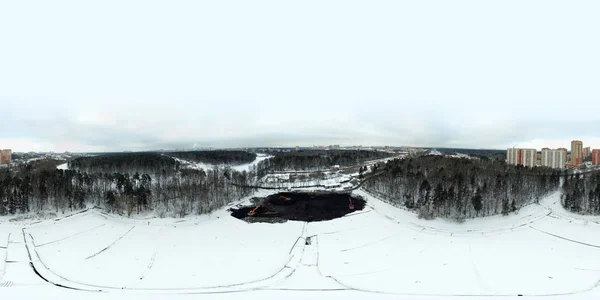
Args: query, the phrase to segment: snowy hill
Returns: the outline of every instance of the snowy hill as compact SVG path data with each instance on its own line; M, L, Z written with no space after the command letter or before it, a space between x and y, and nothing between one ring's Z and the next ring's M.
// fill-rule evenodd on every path
M219 165L203 163L199 162L195 162L175 157L172 157L180 163L186 168L199 169L209 170L213 169L217 167L224 168L230 165L223 164ZM272 156L264 154L258 154L255 160L249 163L229 166L234 170L241 172L245 171L248 172L260 162L267 159L271 158Z
M579 216L567 212L560 206L558 193L506 217L498 216L469 220L461 224L439 219L429 221L418 219L414 214L391 206L359 190L358 193L368 200L366 209L331 221L306 223L290 221L282 224L247 223L232 217L223 209L213 214L182 219L135 220L112 216L93 210L62 218L17 224L4 221L0 223L0 287L0 293L13 299L53 293L60 299L96 298L100 299L161 297L187 298L186 294L210 294L210 299L240 297L246 299L305 298L352 298L435 299L460 295L477 296L470 299L506 296L545 296L556 299L591 299L599 296L600 260L600 218ZM273 192L261 191L263 196Z

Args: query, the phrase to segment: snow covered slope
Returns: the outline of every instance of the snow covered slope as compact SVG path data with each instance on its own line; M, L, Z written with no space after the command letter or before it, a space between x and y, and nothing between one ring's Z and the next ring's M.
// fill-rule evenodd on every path
M246 223L232 217L224 210L203 218L135 220L106 215L98 211L88 211L61 219L43 221L25 228L7 225L0 227L0 286L7 285L0 293L23 298L47 291L63 294L62 298L79 297L104 299L169 296L184 299L186 294L210 294L211 299L236 297L264 299L285 298L378 298L431 299L470 295L471 299L500 298L521 295L562 299L588 299L599 297L600 265L600 218L575 215L562 210L556 193L543 200L541 204L525 207L517 214L469 220L461 224L439 219L431 221L417 219L414 214L391 206L359 191L368 200L368 208L332 221L307 223L291 222L280 224ZM63 289L52 284L72 288Z
M228 166L224 164L222 165L217 165L191 161L178 158L172 157L183 165L188 168L197 169L211 170L217 166L222 168ZM249 163L239 165L235 165L231 166L232 169L241 172L245 171L248 172L261 161L271 158L271 156L264 154L258 154L255 160Z

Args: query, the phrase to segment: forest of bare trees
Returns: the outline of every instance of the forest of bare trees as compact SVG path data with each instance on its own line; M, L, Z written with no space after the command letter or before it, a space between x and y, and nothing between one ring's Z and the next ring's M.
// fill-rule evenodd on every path
M16 168L0 170L0 215L51 210L64 212L92 206L103 208L110 212L123 215L153 211L160 216L179 216L208 213L250 194L252 186L259 177L271 171L321 169L334 165L347 166L390 155L382 152L338 151L324 154L318 151L281 154L262 162L250 172L238 172L229 167L217 167L206 170L181 168L175 159L156 153L130 153L78 158L69 163L70 170L55 169L59 161L39 160ZM416 212L423 218L439 217L461 219L511 213L523 206L537 201L559 187L561 177L565 178L563 188L563 206L570 211L588 214L600 214L600 172L581 174L573 174L547 168L529 168L508 165L500 160L456 158L440 156L423 156L396 159L372 169L368 179L363 184L363 188L390 203Z
M365 182L364 187L367 191L377 194L392 204L405 207L410 210L418 212L420 217L427 218L443 217L447 218L460 219L502 214L506 214L538 200L559 187L561 172L546 168L528 168L511 166L499 161L459 158L452 158L440 156L424 156L422 157L391 161L383 168L383 173Z
M115 153L92 156L79 157L69 161L68 165L69 169L76 169L84 172L123 173L132 173L136 172L153 174L162 172L163 170L170 173L175 171L179 168L179 163L175 159L158 153L146 152L138 152L134 153Z
M563 185L563 190L562 203L565 209L576 213L600 215L600 172L591 172L593 173L581 174L572 174L567 177Z
M246 172L238 172L229 168L216 168L208 170L181 169L174 163L169 164L159 157L159 167L152 174L133 172L110 172L55 169L56 163L49 167L31 165L11 170L6 169L0 170L0 215L51 210L64 212L91 206L96 206L117 214L128 215L154 210L158 216L184 216L190 214L208 213L248 194L251 189L243 187L254 177ZM72 165L84 169L99 169L110 170L126 168L123 156L109 156L94 160L102 163L85 165L86 160L78 160ZM129 161L129 170L147 169L152 159L160 156L142 156ZM111 163L111 157L116 159Z

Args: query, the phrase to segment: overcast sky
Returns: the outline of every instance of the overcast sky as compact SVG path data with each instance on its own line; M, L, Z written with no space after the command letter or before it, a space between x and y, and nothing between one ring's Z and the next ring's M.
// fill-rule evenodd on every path
M193 147L284 146L342 144L488 148L561 146L570 147L570 139L582 139L585 145L600 148L600 1L323 1L122 1L0 1L0 148L11 148L17 151L103 151Z

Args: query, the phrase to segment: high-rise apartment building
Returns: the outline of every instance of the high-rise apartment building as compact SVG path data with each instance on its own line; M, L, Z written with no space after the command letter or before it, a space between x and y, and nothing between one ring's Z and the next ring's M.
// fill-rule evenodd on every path
M565 167L565 160L564 156L567 154L563 150L557 149L555 150L547 148L543 148L545 149L542 149L541 158L541 165L544 166L552 168L559 168L561 169Z
M587 147L583 148L583 158L586 158L590 156L591 154L591 152L590 147Z
M564 148L559 148L556 150L560 150L564 152L564 162L567 163L568 159L568 149Z
M507 151L507 155L506 162L507 164L516 165L518 164L519 149L517 148L508 148Z
M506 163L514 165L522 165L528 167L533 167L536 165L537 151L536 149L509 148L507 151L507 158Z
M577 140L573 140L571 143L571 165L574 167L579 167L582 165L583 161L583 144L582 142Z
M535 149L522 149L522 165L528 167L532 168L536 166L537 158L537 150Z
M592 164L595 165L599 165L600 163L600 149L593 149L592 152Z
M3 149L5 150L0 150L0 164L10 164L12 160L12 150L10 149Z

